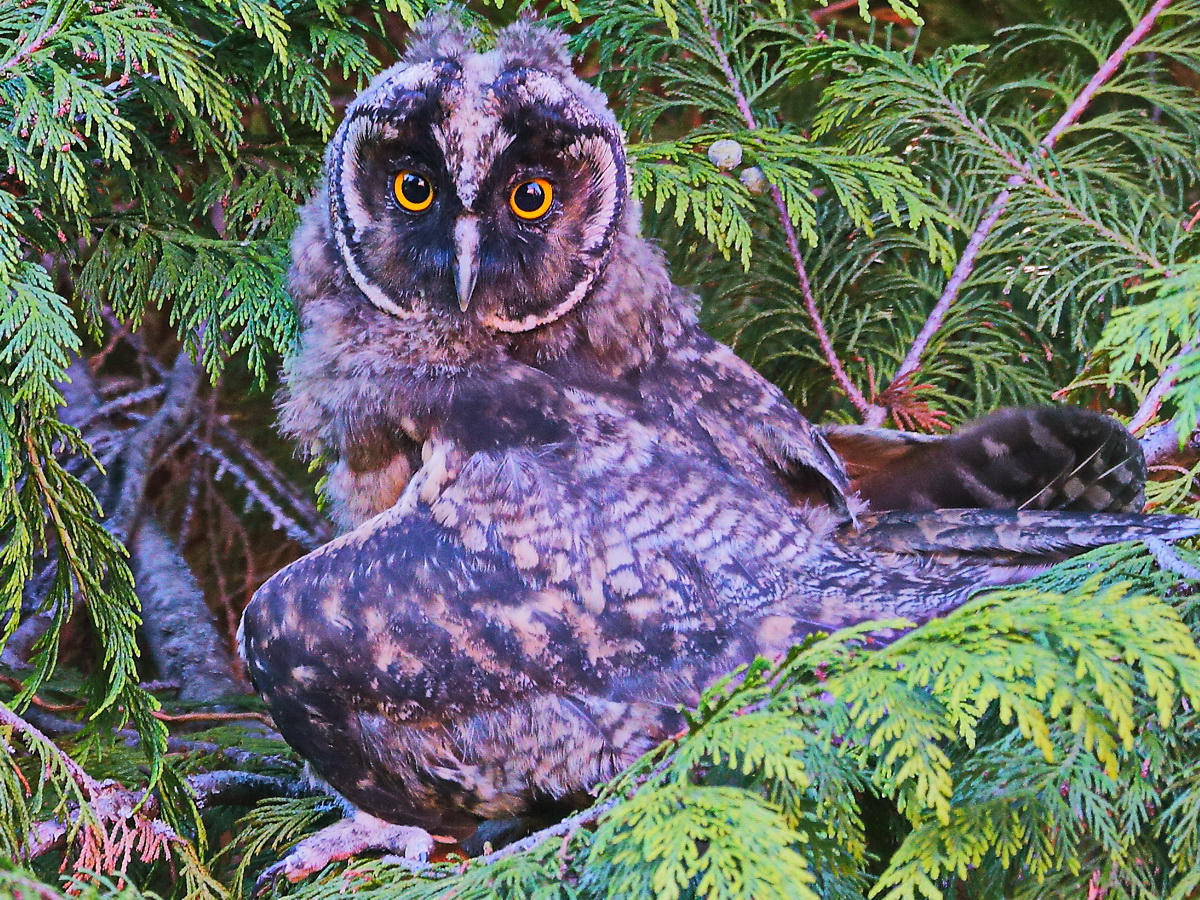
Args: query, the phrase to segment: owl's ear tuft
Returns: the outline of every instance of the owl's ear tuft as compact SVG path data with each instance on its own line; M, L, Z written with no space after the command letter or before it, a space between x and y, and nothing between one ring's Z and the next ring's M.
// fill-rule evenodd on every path
M554 74L572 74L571 59L568 47L568 37L564 32L537 22L531 18L524 18L498 32L496 40L496 50L504 59L506 69L528 67Z
M475 46L480 40L480 33L447 11L441 11L429 15L416 25L408 41L408 47L403 56L403 62L414 64L439 59L459 60L474 51Z

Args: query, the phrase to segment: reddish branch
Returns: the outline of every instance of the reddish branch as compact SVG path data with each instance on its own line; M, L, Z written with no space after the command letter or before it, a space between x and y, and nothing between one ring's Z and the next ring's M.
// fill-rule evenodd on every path
M807 313L811 321L824 358L829 366L837 383L860 414L865 414L872 406L860 390L850 379L836 352L817 306L793 224L781 191L775 184L769 191L778 210L785 237ZM739 111L748 129L757 130L756 118L728 58L706 4L702 2L698 4L703 23L719 67L735 100Z
M201 711L181 713L169 713L156 710L151 713L156 718L162 721L172 723L243 722L254 720L274 729L273 719L268 714L252 711L229 712L219 711ZM31 705L51 713L66 712L78 712L86 706L82 701L67 703L54 703L35 695L29 698ZM0 683L18 692L25 687L19 679L6 675L0 675Z
M30 859L73 838L78 848L76 871L121 875L135 856L145 862L168 856L170 845L182 840L169 826L157 817L157 804L154 798L137 791L131 791L114 781L97 781L38 728L0 702L0 726L12 729L33 750L53 756L57 764L75 785L80 805L71 811L67 821L58 819L34 823L26 840L24 855Z
M969 240L942 293L893 378L894 385L916 370L933 336L942 326L946 316L972 272L978 255L994 227L1003 214L1014 191L1026 183L1030 175L1030 167L1021 165L1022 171L1008 178L1005 187L995 198ZM1172 0L1157 0L1116 49L1100 67L1092 78L1038 145L1038 152L1044 155L1049 152L1064 132L1079 119L1101 87L1114 76L1132 49L1149 33L1160 14L1171 4ZM879 422L887 411L872 410L867 419Z
M839 13L848 9L859 7L860 0L836 0L819 9L815 9L810 12L811 19L818 24L827 19L835 17Z
M66 753L58 749L51 739L36 727L24 719L5 704L0 703L0 726L7 727L26 738L31 744L38 744L53 748L62 767L85 795L97 793L102 785L89 775Z
M40 51L54 37L65 22L67 16L65 11L59 18L42 33L32 38L9 59L0 64L0 74L12 69L28 60L32 55Z

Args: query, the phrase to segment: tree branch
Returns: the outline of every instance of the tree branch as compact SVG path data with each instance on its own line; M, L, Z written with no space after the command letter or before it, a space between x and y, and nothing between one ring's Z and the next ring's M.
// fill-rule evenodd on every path
M858 412L865 415L873 406L849 377L837 354L817 306L793 224L780 189L775 185L771 185L770 192L778 212L806 311L810 319L824 358L831 370L836 382ZM707 4L699 1L698 8L719 67L735 100L738 109L748 129L757 130L756 118L721 42L719 34L709 12Z
M111 511L105 526L126 544L142 610L142 634L160 677L181 683L181 699L205 700L245 693L245 688L233 676L232 658L213 624L202 589L178 549L153 515L141 516L148 483L156 467L159 452L188 427L200 386L200 371L186 351L181 348L167 377L160 407L149 419L129 433L110 477L106 507Z
M197 804L202 810L219 806L252 805L260 800L270 797L299 798L323 793L302 780L285 778L240 771L211 771L187 777L187 781L196 796Z
M65 22L68 14L65 12L41 34L32 38L9 59L0 64L0 75L27 61L31 56L44 48L45 44L52 40Z
M76 879L90 878L90 873L117 875L119 880L135 855L145 862L169 855L169 846L183 842L173 829L159 817L157 800L112 780L97 781L35 725L0 702L0 726L12 729L35 757L46 761L50 756L74 786L73 799L65 814L48 821L36 822L26 836L22 856L32 858L71 840L78 851ZM49 764L45 763L43 778L49 777Z
M245 693L247 689L233 678L231 656L215 627L201 587L176 546L154 517L147 517L139 526L129 542L131 561L143 613L142 631L160 677L180 681L180 699L211 701L226 696Z
M1200 346L1200 337L1196 337L1184 344L1176 356L1162 371L1157 382L1150 389L1135 413L1128 426L1130 430L1136 432L1147 426L1155 417L1165 396L1175 384L1177 376L1186 357Z
M106 507L110 510L107 526L119 539L128 540L137 529L137 521L145 495L146 486L152 472L156 450L173 439L174 435L186 427L199 390L200 371L185 350L180 351L166 380L166 391L159 410L127 439Z
M1031 170L1025 165L1023 174L1015 174L1008 179L1004 189L997 195L971 236L942 293L893 377L892 386L910 375L919 367L921 359L934 335L942 326L950 307L955 303L962 288L972 273L978 255L1007 206L1014 190L1024 186ZM1048 152L1067 129L1079 119L1101 87L1113 77L1131 51L1149 32L1159 16L1174 0L1157 0L1102 65L1037 146L1042 155Z
M89 775L72 757L58 747L51 739L32 723L23 718L5 704L0 702L0 725L8 728L28 739L31 744L36 743L51 749L67 774L86 795L93 795L100 790L101 784Z
M282 755L266 755L234 747L226 747L211 741L193 740L177 737L168 737L167 746L168 753L213 755L225 757L232 765L261 767L268 766L286 767L294 765L294 761ZM57 736L75 735L85 727L81 723L55 715L43 709L32 707L25 711L25 718L43 732ZM131 729L121 729L112 733L128 747L136 747L142 742L139 734ZM273 731L270 737L281 740Z
M1167 421L1151 427L1142 436L1139 440L1148 466L1160 464L1165 460L1181 452L1181 442L1185 451L1200 452L1200 422L1193 427L1190 436L1181 436L1175 422Z
M816 23L820 24L824 20L835 17L839 13L859 6L859 0L835 0L820 8L811 10L809 14L811 19Z

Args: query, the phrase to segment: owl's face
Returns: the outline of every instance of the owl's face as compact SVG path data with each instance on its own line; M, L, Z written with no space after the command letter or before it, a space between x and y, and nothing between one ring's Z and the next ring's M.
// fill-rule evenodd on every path
M623 216L628 189L622 135L602 96L571 74L560 40L553 33L527 26L513 26L487 54L470 51L463 33L454 29L418 40L403 62L382 74L352 105L330 146L328 160L331 227L340 255L358 288L372 304L390 315L469 319L502 332L525 332L556 320L586 299L602 271Z

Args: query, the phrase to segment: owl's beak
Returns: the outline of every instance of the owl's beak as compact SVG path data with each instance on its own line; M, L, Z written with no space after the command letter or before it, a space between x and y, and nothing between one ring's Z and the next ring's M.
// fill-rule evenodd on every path
M465 215L456 220L454 232L455 260L454 277L460 310L464 312L468 309L476 281L478 269L479 221L475 216Z

